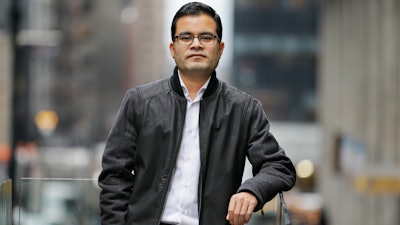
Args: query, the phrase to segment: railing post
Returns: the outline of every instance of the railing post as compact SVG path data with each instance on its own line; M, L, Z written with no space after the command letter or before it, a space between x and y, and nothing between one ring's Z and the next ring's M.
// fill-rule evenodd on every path
M289 212L286 205L284 200L283 193L281 192L277 195L279 196L278 201L278 205L276 219L276 225L291 225L290 216L289 217Z

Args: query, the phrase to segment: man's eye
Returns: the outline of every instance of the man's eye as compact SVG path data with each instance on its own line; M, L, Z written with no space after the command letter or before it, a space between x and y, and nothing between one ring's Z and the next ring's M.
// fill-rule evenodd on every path
M201 39L206 41L210 41L213 40L213 36L207 35L203 36L201 36Z
M191 40L191 36L180 36L179 39L183 41L186 41Z

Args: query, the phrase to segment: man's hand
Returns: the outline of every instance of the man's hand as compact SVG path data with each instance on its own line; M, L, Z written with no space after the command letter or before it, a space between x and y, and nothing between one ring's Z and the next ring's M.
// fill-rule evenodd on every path
M257 198L252 194L248 192L241 192L236 194L231 197L228 209L228 213L226 219L228 221L233 225L243 225L249 222L255 207L257 206L258 202Z

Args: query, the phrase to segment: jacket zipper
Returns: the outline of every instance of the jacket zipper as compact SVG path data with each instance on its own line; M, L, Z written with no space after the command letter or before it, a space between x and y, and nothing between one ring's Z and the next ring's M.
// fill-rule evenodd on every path
M171 181L173 173L175 170L175 166L177 158L179 151L181 141L182 143L183 129L185 121L185 116L184 117L183 115L183 121L180 127L180 131L177 142L180 145L176 147L174 152L173 153L172 166L171 164L172 169L171 170L168 174L167 181L168 184L164 190L162 201L163 203L162 208L158 216L157 225L159 225L161 221L161 215L163 214L166 198L167 194L171 184ZM187 113L186 112L186 106L187 102L185 100L184 105L184 115Z
M203 131L205 129L201 126L204 124L201 122L203 104L203 100L202 98L200 102L199 117L199 138L200 158L200 171L199 178L198 197L198 208L199 224L201 224L201 218L202 204L203 184L203 169L205 169L204 164L203 166L202 154L205 154L204 145Z

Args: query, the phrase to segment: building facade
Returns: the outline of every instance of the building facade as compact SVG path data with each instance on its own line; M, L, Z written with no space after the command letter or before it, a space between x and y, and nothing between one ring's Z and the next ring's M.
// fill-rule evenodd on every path
M125 51L129 56L125 57L125 64L124 68L130 73L129 77L128 88L153 81L162 78L165 71L165 53L168 49L168 46L163 45L163 10L164 4L162 0L149 1L143 0L134 0L124 9L131 10L132 21L125 24L124 32L125 42L128 46L129 52Z
M320 98L320 120L323 131L323 167L320 174L320 189L324 196L328 215L331 220L331 224L338 225L360 224L367 225L394 225L399 224L400 218L399 214L400 206L400 103L400 1L394 0L369 0L365 1L355 0L324 0L321 5L320 40L321 39L319 92Z

